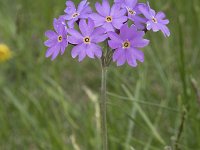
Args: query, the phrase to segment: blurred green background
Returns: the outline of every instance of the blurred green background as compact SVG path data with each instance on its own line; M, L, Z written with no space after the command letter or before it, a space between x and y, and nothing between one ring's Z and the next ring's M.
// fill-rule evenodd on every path
M43 34L47 29L51 29L53 18L58 16L64 13L65 5L65 0L0 0L0 42L8 45L14 53L14 57L7 62L0 64L0 150L94 150L98 150L100 146L99 133L99 117L98 98L100 87L100 62L96 60L86 59L81 64L71 58L70 53L71 48L67 49L64 55L59 57L53 62L45 58L46 47L42 44L46 39ZM146 38L150 38L151 42L147 48L143 49L145 53L145 62L136 68L132 68L126 65L122 67L117 67L114 63L110 66L108 74L108 123L109 145L110 150L161 150L169 146L173 146L177 142L181 150L200 150L200 144L200 60L200 0L149 0L152 7L158 11L161 10L165 12L170 21L169 27L171 31L170 38L165 39L161 33L147 33ZM96 1L89 0L92 4ZM180 132L180 139L178 136Z

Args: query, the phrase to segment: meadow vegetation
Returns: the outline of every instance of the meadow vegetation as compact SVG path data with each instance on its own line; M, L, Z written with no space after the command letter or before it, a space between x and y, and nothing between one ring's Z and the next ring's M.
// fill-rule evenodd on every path
M100 90L100 80L101 76L100 63L98 60L85 59L81 64L71 58L70 53L71 48L69 47L63 56L60 56L54 61L45 58L46 47L42 44L46 40L44 33L47 29L51 29L53 18L62 14L65 7L65 0L0 0L0 42L8 44L13 53L13 58L5 63L0 64L0 150L40 150L98 150L100 146L99 134L100 130L98 101ZM144 49L145 55L145 62L139 64L137 68L132 68L127 65L117 68L115 63L111 64L108 73L108 126L109 146L110 150L163 150L166 146L177 147L182 150L200 150L200 98L199 94L200 88L200 33L200 0L150 0L151 5L157 10L161 10L166 13L170 21L169 27L171 31L170 38L165 39L161 33L145 34L151 41L149 46ZM96 1L89 0L92 4Z

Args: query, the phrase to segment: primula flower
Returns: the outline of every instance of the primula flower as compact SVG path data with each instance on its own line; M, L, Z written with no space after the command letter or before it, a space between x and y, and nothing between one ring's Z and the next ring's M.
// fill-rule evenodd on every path
M144 60L144 53L137 48L142 48L148 45L149 44L149 40L143 39L143 36L146 34L142 31L137 31L137 28L133 25L129 28L127 24L126 24L122 26L120 30L120 34L118 35L117 33L113 32L109 32L108 35L111 40L108 41L109 46L113 49L114 49L113 60L115 62L117 62L117 66L121 66L122 65L127 61L127 62L130 66L135 67L137 66L137 60L141 62L145 61Z
M151 9L149 4L148 2L146 6L142 5L139 7L140 10L143 14L148 20L146 24L146 26L147 30L151 30L151 29L155 32L159 31L160 29L163 32L164 36L170 37L168 36L170 36L170 32L167 26L166 26L169 22L169 20L167 19L163 19L165 18L165 14L163 12L159 12L156 14L155 10Z
M53 30L49 30L44 34L49 38L44 44L48 47L49 47L46 53L46 57L48 57L52 56L52 60L53 60L57 57L60 52L61 52L61 55L63 55L65 51L65 48L68 46L67 33L66 27L61 23L59 25L59 21L56 19L54 19L54 24L53 22L54 28L56 32L52 31Z
M158 12L157 15L154 10L150 8L149 3L138 3L138 0L114 0L114 3L111 7L108 0L103 0L101 5L98 1L95 5L97 13L93 13L91 8L86 0L82 0L76 8L74 3L70 0L67 0L66 4L65 15L61 15L58 19L54 19L54 23L53 24L55 31L49 30L45 34L49 39L44 43L48 48L46 54L46 58L51 56L53 61L59 54L59 53L63 54L68 44L72 45L72 49L71 54L73 58L78 57L78 60L81 61L87 56L90 58L102 58L104 65L109 66L111 56L113 59L113 61L117 62L117 66L120 66L127 62L130 66L135 67L137 66L137 60L143 63L144 59L144 53L138 49L142 48L148 45L149 41L143 38L145 31L149 30L153 30L155 32L161 30L165 36L169 36L170 32L166 25L170 20L164 19L166 15L162 12ZM108 44L113 50L113 54L106 51L102 51L102 48L97 44L104 41L105 46ZM80 30L80 32L75 29L74 26L75 22ZM129 22L133 25L128 28L128 19L133 20Z
M89 16L94 20L94 22L96 27L97 27L101 26L106 29L107 32L111 31L115 31L115 29L120 29L123 24L127 21L127 16L125 16L126 11L123 9L121 9L120 5L116 4L113 5L111 9L108 1L107 0L103 0L102 2L102 6L98 1L95 6L98 13L94 13Z
M95 26L94 21L89 18L88 21L88 23L86 23L86 20L80 20L79 26L81 33L74 29L68 29L68 33L71 35L68 39L70 43L76 45L72 50L72 52L71 53L73 58L77 57L77 56L79 57L78 60L81 61L86 57L86 55L91 58L95 58L95 55L98 59L99 58L102 56L102 50L100 46L97 43L103 42L107 37L107 36L105 33L105 29L100 27L99 27L95 29Z
M80 19L84 19L88 18L89 14L93 13L92 12L92 10L89 6L89 2L86 1L88 0L82 0L78 6L77 10L73 2L71 1L67 1L66 4L67 8L65 10L65 14L66 12L65 18L68 22L67 23L69 27L69 28L73 28L74 27L74 23Z
M128 19L132 20L134 24L135 24L138 29L145 29L146 18L141 17L141 13L142 14L139 9L138 7L142 4L140 4L139 5L138 0L115 0L116 3L120 5L121 5L122 8L126 9L128 15Z

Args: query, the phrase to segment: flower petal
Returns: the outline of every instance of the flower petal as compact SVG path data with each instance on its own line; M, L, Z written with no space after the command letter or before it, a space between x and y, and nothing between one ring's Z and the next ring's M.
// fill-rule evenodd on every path
M78 60L79 62L83 60L85 58L86 54L86 48L87 48L85 44L81 43L83 44L80 44L74 47L71 52L72 57L74 58L78 56Z
M89 17L94 21L96 27L103 25L105 21L105 18L96 13L93 13L92 15L91 13Z
M51 61L52 60L54 60L58 55L60 51L60 46L61 45L57 44L56 45L48 49L45 56L48 57L50 57L52 55Z
M79 3L77 11L80 13L81 11L85 9L88 5L88 4L87 0L83 0Z
M90 36L94 29L94 21L89 18L88 20L88 24L87 25L86 20L81 20L79 24L79 27L84 37L85 36Z
M86 52L88 56L88 57L93 58L94 58L95 55L96 57L99 58L102 56L102 52L101 47L96 44L92 43L88 45L86 51Z
M116 31L115 30L112 24L110 23L105 22L102 27L106 30L106 32L112 31Z
M79 26L80 30L83 36L88 36L89 30L88 32L88 27L86 21L87 20L82 19L81 21L80 19Z
M105 29L101 27L99 27L95 29L91 35L91 41L95 43L99 43L102 42L108 37L106 33L105 35Z
M135 57L133 49L130 48L126 50L126 56L127 62L130 66L135 67L137 66L137 62Z
M136 5L138 1L139 0L126 0L126 6L128 6L130 8L134 8Z
M151 25L152 23L152 28L153 32L156 32L160 30L160 25L162 24L154 23L152 21Z
M82 49L82 44L80 44L78 45L73 47L72 51L71 52L72 58L73 58L77 57Z
M91 44L87 44L86 47L85 51L88 57L94 59L94 49L92 48L94 48L92 44L91 42Z
M50 39L44 42L44 45L48 47L50 47L55 46L58 42L56 38L52 39Z
M169 24L169 20L167 19L163 20L159 20L159 23L164 24L164 25Z
M74 28L74 24L78 19L79 18L74 18L70 20L66 23L68 24L69 28Z
M146 26L147 30L151 30L153 27L153 23L150 21L149 20L146 24Z
M103 8L102 9L102 5L98 2L96 2L95 7L97 12L102 16L106 17L107 15Z
M120 56L124 54L121 53L123 53L123 49L121 48L117 49L114 51L113 57L113 60L114 62L117 61Z
M148 45L149 44L149 40L143 39L142 39L138 38L140 39L135 39L131 41L131 47L142 48Z
M128 24L125 24L121 27L120 32L120 36L123 40L123 41L127 40L132 41L130 40L141 38L143 37L145 33L142 31L138 31L136 26L134 25L133 25L130 27L128 27Z
M126 12L126 9L119 9L122 7L118 4L114 4L111 9L110 15L114 17L112 18L118 18L124 16Z
M104 8L100 11L104 11L104 12L106 15L107 16L111 15L110 14L110 5L108 1L109 0L102 0L102 8Z
M125 64L126 60L126 55L125 51L122 50L121 55L118 57L117 62L117 66L123 66L121 65Z
M170 32L167 26L165 25L160 25L160 29L163 33L165 37L169 37L170 36Z
M65 40L60 44L61 50L61 55L63 55L67 46L68 46L68 44L67 40Z
M50 57L55 51L59 51L60 48L57 43L56 45L48 49L45 55L46 57Z
M49 30L45 32L45 36L49 38L50 39L57 37L57 35L54 31L50 30Z
M83 19L87 19L92 12L93 12L91 8L92 7L87 6L87 7L83 9L80 13L80 14L79 18Z
M125 16L122 17L113 19L113 23L112 21L113 26L117 29L119 29L123 26L124 22L128 21L127 20L127 17Z
M58 44L57 49L55 49L52 55L51 61L52 60L53 61L59 54L60 50L60 46Z
M123 42L123 41L119 35L117 33L113 32L109 32L107 33L109 38L117 43L118 43L122 44Z
M144 62L144 53L141 51L134 48L133 49L133 53L136 59L140 61L140 62Z
M138 7L140 11L147 19L151 19L152 16L151 15L149 11L148 10L147 6L143 5L139 5L139 7Z
M68 0L66 3L67 8L65 9L65 13L70 14L74 13L75 11L76 13L76 9L75 6L73 2Z
M163 12L159 12L156 14L156 18L159 19L164 19L165 18L165 14Z
M74 44L79 44L83 42L83 37L77 30L73 29L68 29L68 33L72 36L69 36L68 39L69 43Z
M113 40L109 40L108 43L110 48L115 49L122 47L122 43L117 42Z
M64 19L68 21L72 19L73 19L71 13L70 15L66 15L65 14Z
M86 56L85 47L84 49L80 51L78 61L81 62Z

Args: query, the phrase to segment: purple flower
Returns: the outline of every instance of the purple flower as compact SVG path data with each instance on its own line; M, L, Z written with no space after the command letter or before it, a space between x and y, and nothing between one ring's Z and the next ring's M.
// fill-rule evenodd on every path
M66 27L56 19L54 19L54 24L53 22L54 28L56 32L52 31L53 30L49 30L44 34L49 38L44 44L48 47L49 47L46 53L46 57L48 57L52 56L51 60L52 59L53 60L57 57L60 52L61 52L61 55L63 55L67 46L68 46L67 33Z
M102 56L102 50L100 46L97 43L103 42L107 37L107 36L105 33L105 29L100 27L99 27L95 29L95 26L94 21L89 18L87 24L85 19L80 20L79 26L81 33L74 29L68 29L68 33L71 35L68 39L70 43L76 45L72 50L72 52L71 53L73 58L77 57L78 55L78 60L81 61L86 57L86 55L91 58L95 58L95 55L98 59L99 58Z
M145 29L146 18L144 18L140 16L141 14L141 13L138 7L142 4L137 2L139 1L137 0L121 0L121 7L126 9L127 10L128 18L128 19L132 20L135 25L138 29Z
M98 13L94 13L89 16L94 20L94 22L96 27L102 26L102 27L106 29L107 32L112 31L114 31L116 29L120 29L123 24L127 21L127 17L125 15L126 11L123 9L121 9L120 5L116 4L113 5L111 9L108 1L107 0L103 0L102 2L102 6L101 4L97 2L95 6Z
M82 0L78 6L77 10L73 2L71 1L67 1L66 4L67 8L65 10L65 14L66 12L65 18L68 22L67 23L69 27L69 28L73 28L74 27L74 23L80 19L84 19L88 18L89 14L93 13L92 12L92 10L89 6L89 2L86 1L88 0Z
M137 66L137 60L139 60L141 62L145 61L144 60L144 55L142 51L138 50L138 48L142 48L148 45L149 44L149 40L143 39L143 36L146 34L142 31L137 31L137 28L133 25L129 28L127 24L124 24L120 30L120 34L118 35L117 33L113 32L109 32L108 35L111 40L108 41L109 46L113 49L115 50L113 56L113 61L116 62L117 62L117 66L121 66L122 65L127 61L127 62L130 66L135 67Z
M170 36L170 32L167 26L166 26L169 22L169 20L167 19L163 19L165 18L165 14L162 12L158 12L156 15L156 13L152 8L151 10L150 6L148 2L146 6L143 6L145 5L139 7L140 10L143 14L148 20L146 24L147 26L146 25L147 30L151 30L151 29L155 32L159 31L160 29L163 32L164 36L170 37L168 36Z

